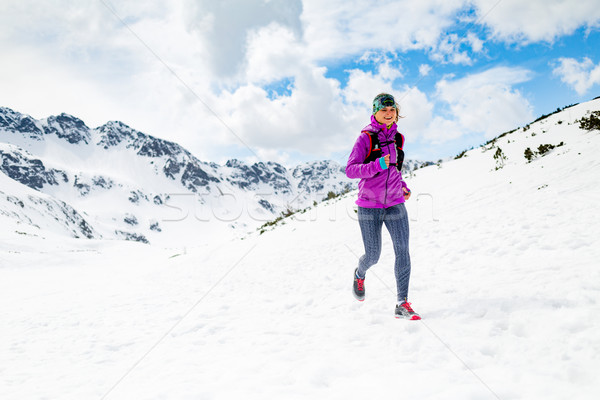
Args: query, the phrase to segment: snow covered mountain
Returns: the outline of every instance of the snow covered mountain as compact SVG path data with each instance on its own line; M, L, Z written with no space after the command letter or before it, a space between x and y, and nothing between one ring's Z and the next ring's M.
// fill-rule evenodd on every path
M144 134L120 122L113 121L91 130L83 121L67 114L37 120L7 108L0 108L0 169L6 176L75 210L91 229L84 232L73 231L61 213L47 215L50 219L63 221L65 232L76 237L121 238L146 242L164 239L169 236L176 241L192 232L200 239L205 235L213 235L227 225L231 228L248 228L274 218L283 211L302 208L321 200L330 192L338 194L350 190L355 183L346 177L342 166L332 161L319 161L301 164L290 170L279 164L271 162L262 162L250 165L235 159L228 161L224 166L200 161L180 145ZM6 195L17 199L23 196L16 186L11 185L13 192ZM26 224L27 218L18 218L22 224Z
M306 208L334 194L338 195L355 188L356 183L345 176L343 167L334 161L319 161L302 164L290 169L274 162L262 162L251 165L232 158L224 165L202 162L178 144L150 136L114 120L92 130L78 118L65 114L38 120L7 108L0 108L0 171L15 183L5 181L0 207L5 227L18 223L21 228L10 232L23 235L46 235L44 226L52 226L51 232L75 237L134 240L149 243L193 243L235 234L239 236L283 214ZM586 107L595 107L595 101L563 110L563 111L506 134L483 146L484 151L492 150L497 169L503 167L513 146L497 146L495 141L531 130L531 135L540 135L550 128L539 128L558 118L556 125L573 127L586 113L579 111ZM418 169L433 164L406 160L404 175L410 180ZM542 143L543 149L531 148L529 157L541 155L560 143ZM468 157L469 153L465 152L456 158ZM16 210L14 204L28 206ZM48 222L38 220L45 215ZM518 155L512 154L508 159L514 159ZM438 169L444 164L438 161Z
M43 239L34 223L48 231L63 229L37 212L45 207L73 217L70 227L83 237L86 231L69 207L0 174L2 210L17 216L9 220L3 213L0 246L0 303L8 306L0 308L0 390L3 399L284 399L404 398L409 399L595 400L600 392L600 267L600 177L600 99L570 107L501 136L446 162L417 170L407 182L413 194L407 205L410 221L411 282L409 299L424 320L414 322L395 319L394 251L388 235L384 233L381 260L366 273L366 300L358 303L351 294L353 272L362 253L362 243L355 212L356 190L320 203L305 212L293 213L268 229L239 238L223 237L214 243L167 247L123 241L81 240L59 235ZM4 222L23 220L4 229ZM61 173L46 178L62 181ZM58 164L46 169L65 170ZM90 186L91 192L107 190Z

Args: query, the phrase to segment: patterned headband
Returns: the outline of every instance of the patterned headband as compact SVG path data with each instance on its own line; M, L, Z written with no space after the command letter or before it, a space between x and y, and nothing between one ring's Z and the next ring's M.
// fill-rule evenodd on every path
M397 109L398 109L395 100L393 96L388 94L381 94L377 96L376 96L374 100L373 101L373 115L377 113L377 112L386 107L393 107Z

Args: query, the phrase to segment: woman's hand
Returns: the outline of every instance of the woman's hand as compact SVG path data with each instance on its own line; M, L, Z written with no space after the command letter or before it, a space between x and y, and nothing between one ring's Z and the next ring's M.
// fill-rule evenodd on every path
M403 187L403 191L404 193L403 195L406 202L410 197L411 195L411 191L405 187Z
M382 170L385 170L389 168L390 160L390 155L388 154L378 159L379 164Z

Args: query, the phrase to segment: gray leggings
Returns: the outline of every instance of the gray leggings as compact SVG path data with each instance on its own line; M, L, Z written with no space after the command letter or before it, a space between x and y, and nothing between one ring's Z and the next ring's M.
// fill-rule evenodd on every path
M389 232L392 240L395 254L395 262L394 266L397 288L398 301L401 302L407 300L411 268L409 249L409 225L407 213L405 205L403 203L387 208L358 208L358 219L365 249L365 254L359 259L358 277L364 279L368 269L373 265L377 263L380 257L382 245L382 225L384 224Z

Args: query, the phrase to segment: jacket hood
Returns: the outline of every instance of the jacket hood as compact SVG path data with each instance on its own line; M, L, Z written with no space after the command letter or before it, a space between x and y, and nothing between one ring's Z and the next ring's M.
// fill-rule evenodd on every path
M384 133L389 131L396 130L397 128L396 122L392 123L392 124L389 129L388 129L386 125L380 123L376 120L374 115L371 115L371 123L364 128L363 131L376 132L383 131Z

